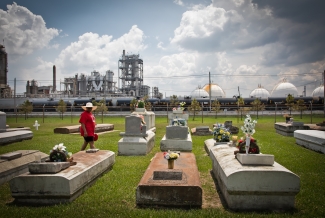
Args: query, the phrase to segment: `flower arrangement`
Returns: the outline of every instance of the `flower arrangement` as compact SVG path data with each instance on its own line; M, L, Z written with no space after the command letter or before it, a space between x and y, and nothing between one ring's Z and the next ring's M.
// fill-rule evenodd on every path
M250 154L258 154L260 153L259 146L257 146L257 140L252 137L250 137L250 144L248 152ZM239 153L246 153L246 140L245 138L241 138L238 142L237 149L238 147Z
M67 151L65 145L64 147L63 143L58 144L60 145L55 145L51 151L50 152L50 161L55 162L64 162L71 158L72 154L72 153Z
M178 110L182 110L182 112L185 108L184 107L186 104L186 102L180 102L178 107L177 108L175 107L174 106L173 111Z
M216 141L217 142L229 142L230 138L230 133L228 129L224 127L225 126L221 124L217 124L217 126L213 128L213 134L214 138Z
M141 100L138 100L136 107L139 108L144 108L145 107L145 103L144 103L143 99L139 99Z
M255 125L257 122L255 119L253 122L250 116L251 115L246 115L246 119L244 121L244 126L241 127L241 129L246 136L250 136L254 134L255 132Z
M173 126L185 126L186 125L186 121L183 119L179 119L175 118L174 120L173 118L172 125Z
M175 159L179 158L180 154L180 152L177 152L169 151L168 152L164 152L163 154L165 159L170 160L177 160Z

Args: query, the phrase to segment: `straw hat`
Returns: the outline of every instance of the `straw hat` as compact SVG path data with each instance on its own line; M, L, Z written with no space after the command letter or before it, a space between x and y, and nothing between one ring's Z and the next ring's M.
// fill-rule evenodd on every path
M92 112L93 111L97 109L97 106L92 106L94 105L90 102L89 102L85 105L87 106L82 106L83 110L87 110L87 108L92 108Z

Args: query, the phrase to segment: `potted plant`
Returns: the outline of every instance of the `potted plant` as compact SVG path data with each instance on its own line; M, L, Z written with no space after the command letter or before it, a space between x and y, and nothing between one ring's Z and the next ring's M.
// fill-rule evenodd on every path
M138 104L138 108L144 108L145 105L143 101L139 101Z
M138 100L135 110L135 111L140 112L145 112L145 102L141 99L142 100Z

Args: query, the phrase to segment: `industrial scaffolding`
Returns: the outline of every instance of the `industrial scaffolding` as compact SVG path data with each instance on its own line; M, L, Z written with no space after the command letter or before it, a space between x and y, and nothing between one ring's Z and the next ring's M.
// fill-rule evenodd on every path
M139 55L131 54L133 55L125 55L125 50L123 50L123 53L121 59L119 60L118 69L119 69L118 74L119 82L118 86L121 92L129 96L143 96L148 95L150 91L150 87L148 86L144 86L143 83L143 60L139 58ZM120 80L121 82L121 87L120 84Z

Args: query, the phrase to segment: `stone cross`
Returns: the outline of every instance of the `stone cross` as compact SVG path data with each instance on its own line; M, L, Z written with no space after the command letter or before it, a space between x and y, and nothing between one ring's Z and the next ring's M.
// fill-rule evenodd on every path
M33 125L36 129L37 130L38 130L38 126L39 126L41 125L37 123L39 122L36 120L34 125Z

